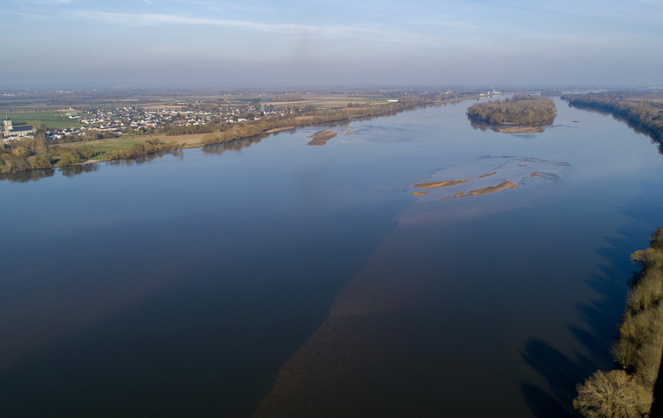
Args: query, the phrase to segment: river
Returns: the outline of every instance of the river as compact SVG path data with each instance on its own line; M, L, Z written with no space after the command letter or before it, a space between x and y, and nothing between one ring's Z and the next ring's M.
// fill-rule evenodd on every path
M435 416L466 417L563 416L571 414L575 385L597 369L612 367L609 353L634 268L628 255L648 245L648 234L662 224L663 159L650 139L606 115L572 108L557 99L557 119L540 134L508 134L472 128L464 113L472 101L417 109L392 116L328 126L302 128L233 143L162 154L148 159L7 176L0 179L0 416L306 416ZM338 133L323 146L307 145L322 128Z

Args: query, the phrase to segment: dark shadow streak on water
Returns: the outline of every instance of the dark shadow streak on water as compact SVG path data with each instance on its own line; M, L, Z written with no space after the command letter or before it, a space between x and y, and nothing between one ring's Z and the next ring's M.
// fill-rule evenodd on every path
M578 416L572 408L572 401L576 395L575 387L598 369L610 369L614 367L610 352L611 345L618 333L617 326L625 304L626 284L632 276L628 273L633 267L628 257L624 256L648 233L640 228L619 231L620 238L604 238L608 245L597 250L606 263L599 268L600 272L589 276L584 283L598 294L595 299L580 303L576 307L582 320L586 325L586 329L568 323L568 328L578 342L582 344L592 356L592 360L575 352L574 359L567 357L542 339L529 339L522 354L525 361L539 374L545 379L553 394L549 394L545 389L527 381L521 382L521 389L531 410L538 417ZM629 208L633 213L628 214L634 218L635 208Z
M589 359L576 353L576 359L569 358L543 340L534 338L528 341L522 354L524 360L538 373L544 377L553 394L548 394L545 390L528 381L523 381L520 386L529 406L537 417L579 416L572 409L572 401L575 396L575 386L579 380L593 371L595 366Z
M555 418L567 416L573 416L571 412L567 409L557 400L552 396L532 383L526 382L521 383L521 389L527 400L528 405L531 409L536 417L541 418Z
M617 326L625 304L626 283L633 277L627 273L633 267L629 259L623 255L629 252L629 247L624 244L635 242L636 236L621 239L605 238L610 245L597 251L604 259L611 260L612 266L601 266L601 274L592 275L586 281L587 285L601 296L594 300L578 304L577 308L583 320L589 326L590 331L569 325L569 328L579 341L607 367L612 366L612 359L608 349L618 334ZM634 235L632 231L619 231L623 236Z

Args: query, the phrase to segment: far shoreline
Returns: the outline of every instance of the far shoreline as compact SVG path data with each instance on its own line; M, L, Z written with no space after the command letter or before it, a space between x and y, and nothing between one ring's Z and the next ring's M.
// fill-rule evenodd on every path
M59 148L73 152L89 155L85 160L65 164L53 163L49 166L34 166L2 173L8 175L22 172L84 165L94 163L137 158L163 151L172 151L182 149L199 148L204 146L231 142L236 140L254 137L260 135L269 135L283 131L304 127L345 122L356 119L381 117L426 106L460 102L478 97L469 95L461 98L443 99L416 99L361 108L343 108L332 111L322 111L312 116L298 116L264 121L268 126L262 129L259 122L255 123L237 124L228 130L205 133L174 135L156 134L138 135L59 144L47 144L47 150L55 154Z

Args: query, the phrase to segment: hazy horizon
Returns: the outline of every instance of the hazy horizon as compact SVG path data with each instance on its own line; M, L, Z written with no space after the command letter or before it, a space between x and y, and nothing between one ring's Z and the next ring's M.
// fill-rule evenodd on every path
M579 86L583 85L662 86L663 55L655 53L663 40L663 4L651 0L570 2L484 1L416 1L405 4L393 1L283 1L278 6L266 1L248 1L240 5L227 2L166 0L118 1L111 4L81 0L11 0L3 8L5 34L0 42L4 57L0 62L0 87L99 86L153 87L304 88L379 86Z

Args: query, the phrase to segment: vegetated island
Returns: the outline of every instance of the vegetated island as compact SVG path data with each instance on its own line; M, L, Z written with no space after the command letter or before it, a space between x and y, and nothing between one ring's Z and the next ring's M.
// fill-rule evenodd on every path
M388 115L421 106L454 102L479 96L478 92L451 92L407 94L394 99L384 100L388 103L349 103L343 107L324 108L288 106L285 113L276 117L250 118L244 122L230 123L213 123L209 126L202 125L196 126L191 133L188 127L168 126L162 133L167 138L157 137L157 133L118 138L99 140L95 129L89 130L91 138L78 138L78 142L61 143L56 145L46 138L46 126L41 126L32 137L8 141L4 146L0 141L0 173L9 173L58 167L64 167L102 161L136 158L165 151L224 143L293 128L363 118L369 118ZM189 136L197 138L192 141ZM190 133L194 135L182 135Z
M618 120L625 122L635 130L646 134L659 144L659 149L663 154L663 93L647 91L643 92L634 91L630 92L608 92L584 94L567 94L560 97L572 106L582 109L593 109L609 113Z
M553 99L538 96L517 95L502 100L473 104L467 111L468 118L472 123L473 127L483 129L491 127L498 131L505 133L534 133L543 132L542 125L552 124L556 115L556 109ZM526 125L524 126L504 126L506 125Z
M652 405L653 393L657 382L663 349L663 228L658 228L651 237L650 248L637 251L631 255L631 259L642 267L640 274L633 282L627 298L627 306L619 327L619 335L613 346L613 355L617 368L606 372L599 370L577 387L578 394L572 405L585 417L634 417L647 416Z

